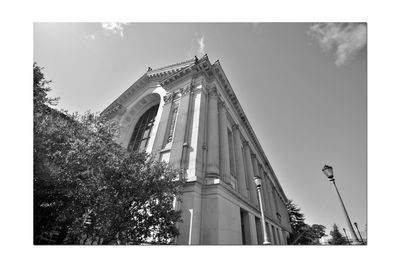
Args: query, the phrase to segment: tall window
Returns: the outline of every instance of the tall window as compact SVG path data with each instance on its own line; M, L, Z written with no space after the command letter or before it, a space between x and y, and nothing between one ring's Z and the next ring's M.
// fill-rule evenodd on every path
M156 105L151 108L144 113L140 118L137 123L133 132L128 148L128 150L133 151L144 151L147 147L151 132L152 128L153 128L155 119L159 105Z
M166 139L164 147L168 147L168 145L171 145L173 138L176 122L176 120L178 112L178 108L179 106L177 102L174 102L172 105L172 111L170 114L170 116L168 126Z

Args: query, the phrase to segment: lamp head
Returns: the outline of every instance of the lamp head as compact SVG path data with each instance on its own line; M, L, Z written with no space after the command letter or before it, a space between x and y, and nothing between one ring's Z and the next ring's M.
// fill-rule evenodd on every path
M323 172L327 177L328 178L332 180L333 178L333 168L331 166L325 165L322 170Z
M258 176L254 176L254 180L256 187L256 188L260 188L261 187L262 179Z

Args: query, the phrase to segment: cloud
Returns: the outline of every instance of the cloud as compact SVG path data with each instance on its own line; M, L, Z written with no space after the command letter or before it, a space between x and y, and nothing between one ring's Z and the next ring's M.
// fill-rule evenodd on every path
M200 55L204 55L205 53L204 35L199 39L197 40L198 46L197 54L198 53Z
M119 35L122 37L124 37L124 27L129 24L128 23L114 22L102 22L101 25L102 27L106 32L114 34Z
M97 39L96 38L96 36L94 34L90 34L85 37L93 40Z
M358 52L366 46L367 38L367 27L365 23L316 23L311 26L308 32L308 34L317 40L322 48L326 51L333 51L335 54L335 63L338 67L347 63L356 56Z

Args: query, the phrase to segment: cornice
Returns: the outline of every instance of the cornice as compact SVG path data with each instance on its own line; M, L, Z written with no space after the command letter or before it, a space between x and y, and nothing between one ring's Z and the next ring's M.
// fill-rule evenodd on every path
M126 90L115 100L103 111L102 111L100 115L102 116L106 116L107 118L111 118L115 116L117 113L119 111L126 107L124 105L127 100L131 98L131 97L137 90L141 88L146 84L147 84L149 80L144 73L134 84L133 84Z
M147 72L144 74L133 84L114 101L101 113L102 116L106 116L110 118L114 117L121 108L126 102L138 89L142 87L146 84L152 81L156 81L162 79L168 78L169 76L173 76L177 73L181 73L181 71L189 66L193 65L196 59L191 59L189 60L174 64L163 67L153 70L149 67Z
M150 67L146 74L150 77L156 77L166 75L170 75L194 63L195 61L195 59L191 59L185 61L174 64L173 64L159 68L152 70Z
M205 55L200 59L194 58L196 59L192 61L192 63L183 68L180 69L173 73L169 76L165 78L160 81L160 85L166 89L170 88L171 87L175 84L175 82L182 80L181 79L190 75L195 75L200 73L204 73L207 79L208 78L209 79L213 77L212 65L211 64L209 60L207 55Z

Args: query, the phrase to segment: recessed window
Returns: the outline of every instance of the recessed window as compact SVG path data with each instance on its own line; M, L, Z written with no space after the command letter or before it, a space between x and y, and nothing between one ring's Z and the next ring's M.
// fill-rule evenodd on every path
M159 105L156 105L151 108L144 113L140 118L137 123L133 132L131 140L129 144L128 149L130 151L144 151L147 147L150 136L152 130Z
M167 135L164 147L166 147L170 144L172 143L174 133L178 111L178 103L174 102L172 106L172 110L169 121L168 126Z

